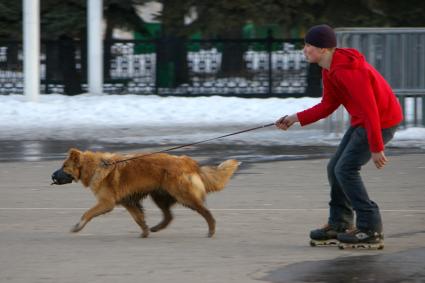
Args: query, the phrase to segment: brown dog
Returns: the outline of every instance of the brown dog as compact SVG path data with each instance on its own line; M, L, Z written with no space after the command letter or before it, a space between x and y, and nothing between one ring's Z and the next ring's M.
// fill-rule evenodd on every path
M123 155L99 152L81 151L74 149L70 149L67 159L63 162L63 167L55 172L52 176L54 184L64 184L80 180L85 187L89 187L97 199L97 204L83 214L80 221L72 228L71 232L78 232L93 218L111 211L117 204L125 207L143 231L142 237L148 237L149 229L145 222L141 200L149 194L153 200L163 212L163 220L158 224L150 229L150 231L155 232L165 228L171 221L173 217L170 209L172 205L178 202L196 211L204 217L208 224L209 229L208 236L212 237L215 232L215 220L210 212L203 204L207 193L222 190L240 164L235 160L228 160L217 166L199 166L197 162L186 156L176 156L163 153L131 155ZM138 157L125 162L113 163L121 159Z

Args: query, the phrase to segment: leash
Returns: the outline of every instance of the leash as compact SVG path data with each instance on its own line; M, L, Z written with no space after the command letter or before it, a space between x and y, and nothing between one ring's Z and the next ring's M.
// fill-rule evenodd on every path
M109 162L105 160L102 161L102 165L106 167L107 166L116 164L129 161L156 154L161 153L167 152L178 149L203 143L235 135L243 133L260 129L268 127L275 125L275 123L271 123L269 124L247 129L232 133L213 138L200 141L192 143L173 147L159 151L154 152L129 158L119 160L115 161Z

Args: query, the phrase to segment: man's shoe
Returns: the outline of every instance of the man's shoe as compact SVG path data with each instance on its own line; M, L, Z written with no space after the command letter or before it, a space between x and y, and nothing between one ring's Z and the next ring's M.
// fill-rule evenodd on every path
M310 245L314 247L315 246L334 246L338 245L337 234L345 231L341 229L339 230L335 228L331 225L330 224L326 224L321 228L313 230L310 233Z
M350 248L358 249L356 248L371 249L384 249L384 243L383 241L384 237L383 233L372 231L364 231L359 229L355 229L344 233L340 233L336 236L339 243L338 247L341 249Z

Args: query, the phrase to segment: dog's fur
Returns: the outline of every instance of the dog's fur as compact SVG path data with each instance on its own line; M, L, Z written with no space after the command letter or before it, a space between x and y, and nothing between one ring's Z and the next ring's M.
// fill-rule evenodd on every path
M238 167L239 163L235 160L228 160L217 166L199 166L196 161L186 156L176 156L163 153L158 153L150 155L123 155L100 152L80 151L76 149L70 149L67 159L63 162L63 171L71 175L76 182L80 181L85 187L89 187L97 199L97 204L83 214L80 221L72 228L71 232L79 232L92 218L111 211L117 204L125 207L142 230L142 237L148 237L149 229L145 222L141 200L149 194L153 200L163 213L163 220L149 230L155 232L165 228L171 221L173 217L170 210L171 206L177 202L196 211L204 217L208 224L209 229L208 236L212 237L215 232L215 220L210 212L203 204L207 193L221 191ZM116 161L137 156L136 159L118 163L113 163ZM111 164L105 166L105 162Z

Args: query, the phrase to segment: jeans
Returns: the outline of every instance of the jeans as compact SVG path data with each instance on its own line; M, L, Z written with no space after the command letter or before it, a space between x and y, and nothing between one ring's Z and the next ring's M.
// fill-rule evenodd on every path
M345 134L336 152L330 160L327 167L328 178L331 189L331 197L328 223L339 230L344 230L353 226L353 209L356 213L356 227L361 230L365 231L382 232L382 221L378 205L370 199L367 192L360 175L361 167L367 163L371 158L367 136L365 128L360 127L350 127ZM396 131L397 126L391 128L383 129L382 134L384 144L388 143L393 137Z

